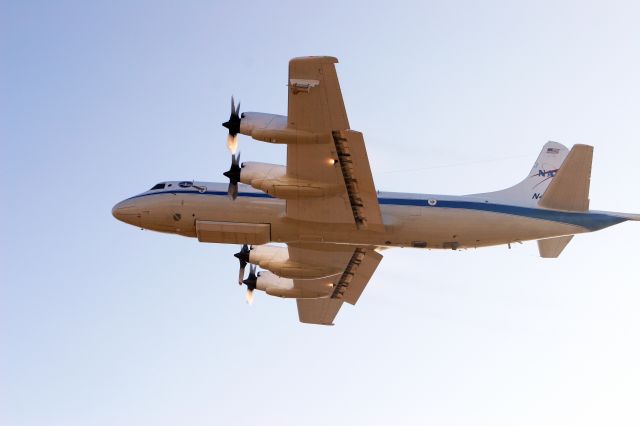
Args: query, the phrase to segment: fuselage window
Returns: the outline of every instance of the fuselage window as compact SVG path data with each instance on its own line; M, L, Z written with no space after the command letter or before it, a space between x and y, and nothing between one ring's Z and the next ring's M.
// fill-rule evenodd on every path
M157 190L164 189L165 187L165 183L159 183L157 184L150 189L152 190Z

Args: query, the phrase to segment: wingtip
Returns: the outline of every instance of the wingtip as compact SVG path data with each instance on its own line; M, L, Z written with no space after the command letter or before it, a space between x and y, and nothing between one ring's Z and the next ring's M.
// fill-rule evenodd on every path
M306 62L329 63L337 63L339 62L337 58L332 56L303 56L299 57L295 57L293 58L288 62L292 63L297 62Z

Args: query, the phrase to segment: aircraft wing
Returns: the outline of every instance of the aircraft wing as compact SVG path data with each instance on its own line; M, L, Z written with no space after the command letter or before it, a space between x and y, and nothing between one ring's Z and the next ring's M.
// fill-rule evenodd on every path
M289 244L289 256L291 260L297 263L318 265L325 264L329 266L339 265L343 268L342 272L322 279L306 280L294 279L294 287L309 288L315 286L326 286L328 280L332 283L332 292L326 298L308 299L297 299L299 320L304 323L331 325L344 302L355 305L380 262L383 256L372 247L357 247L334 244L322 243L318 244Z
M352 224L358 229L382 229L382 219L362 133L349 130L349 124L334 64L338 62L335 57L305 57L292 59L289 64L287 128L319 134L323 143L309 143L287 144L287 176L341 189L327 196L292 199L287 200L286 217L302 221L330 224Z

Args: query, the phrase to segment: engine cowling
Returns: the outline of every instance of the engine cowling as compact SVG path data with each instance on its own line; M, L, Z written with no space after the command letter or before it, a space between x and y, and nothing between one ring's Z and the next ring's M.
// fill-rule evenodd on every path
M333 290L333 285L330 281L324 282L310 282L310 286L299 287L295 287L292 279L280 277L268 271L263 271L258 274L256 285L256 289L264 291L270 295L285 298L319 298L329 296Z
M267 186L266 183L270 181L276 181L286 177L286 166L267 163L253 162L244 162L241 167L240 176L240 182L253 186L257 189L261 189L262 186Z
M240 129L240 133L261 141L278 144L311 144L332 143L333 139L331 133L316 133L288 128L287 116L273 114L254 112L246 112L241 114Z
M252 133L257 130L283 130L287 128L287 117L282 115L254 112L244 112L241 114L240 129L240 133L248 136L252 136Z
M324 265L303 264L296 262L290 260L287 248L270 245L259 245L252 248L249 253L249 262L269 271L282 278L305 279L316 279L323 278L341 273L343 269Z
M332 185L288 177L286 174L286 166L266 163L252 162L243 162L240 174L240 181L277 198L287 199L291 198L308 197L316 197L331 196L341 192L342 188L338 185Z

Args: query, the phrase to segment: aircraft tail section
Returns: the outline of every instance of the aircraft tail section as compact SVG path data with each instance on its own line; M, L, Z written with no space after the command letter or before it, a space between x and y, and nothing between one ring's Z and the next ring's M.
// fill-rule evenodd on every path
M586 145L574 145L556 175L552 180L539 203L539 207L560 210L583 212L589 210L589 192L593 151L593 147Z
M500 202L536 207L544 194L569 153L569 149L560 143L550 141L544 145L537 159L528 175L518 184L504 190L493 192L473 195L483 197Z

